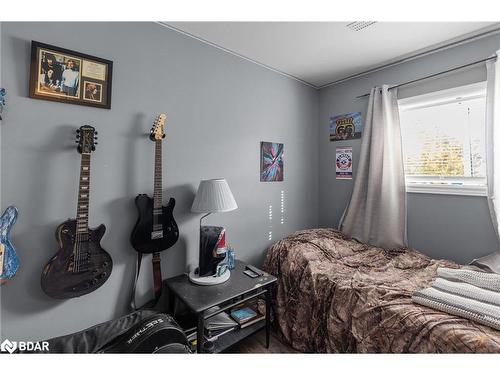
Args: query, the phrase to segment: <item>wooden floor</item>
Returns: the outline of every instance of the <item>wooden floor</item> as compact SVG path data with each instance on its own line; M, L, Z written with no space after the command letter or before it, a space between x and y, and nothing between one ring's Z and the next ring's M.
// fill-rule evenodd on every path
M268 353L272 354L293 353L300 353L285 344L280 341L277 335L271 332L270 343L269 349L267 349L265 344L266 340L265 330L262 330L245 339L229 348L225 353L240 354L251 354Z

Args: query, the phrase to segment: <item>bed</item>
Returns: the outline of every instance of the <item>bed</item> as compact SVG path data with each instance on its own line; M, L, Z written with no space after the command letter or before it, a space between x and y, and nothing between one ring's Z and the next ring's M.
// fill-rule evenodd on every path
M411 248L386 250L357 242L332 229L312 229L297 232L271 246L267 254L264 269L278 278L273 304L277 329L285 342L301 352L334 353L500 353L500 331L468 320L413 303L411 297L414 292L427 286L436 278L437 267L459 268L458 264L447 260L434 260Z

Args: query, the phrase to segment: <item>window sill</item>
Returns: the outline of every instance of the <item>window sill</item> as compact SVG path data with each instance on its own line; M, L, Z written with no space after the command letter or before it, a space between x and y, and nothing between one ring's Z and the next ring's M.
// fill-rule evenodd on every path
M409 193L435 194L448 195L475 196L487 196L487 186L469 185L442 185L410 184L406 184L406 192Z

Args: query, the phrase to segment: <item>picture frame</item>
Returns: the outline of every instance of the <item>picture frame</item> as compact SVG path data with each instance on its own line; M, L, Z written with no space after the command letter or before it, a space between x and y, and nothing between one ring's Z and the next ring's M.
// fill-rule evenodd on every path
M31 49L31 58L29 88L29 94L30 98L109 109L111 109L112 83L113 62L102 58L47 44L32 40Z

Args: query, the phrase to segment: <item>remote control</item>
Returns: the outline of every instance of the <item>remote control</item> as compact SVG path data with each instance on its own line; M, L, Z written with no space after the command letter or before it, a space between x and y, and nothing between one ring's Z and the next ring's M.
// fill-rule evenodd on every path
M246 269L248 269L260 276L264 275L264 273L262 271L255 267L251 265L246 265Z
M253 278L259 277L259 274L256 273L252 271L247 269L247 270L244 271L244 275L245 274L250 277Z

